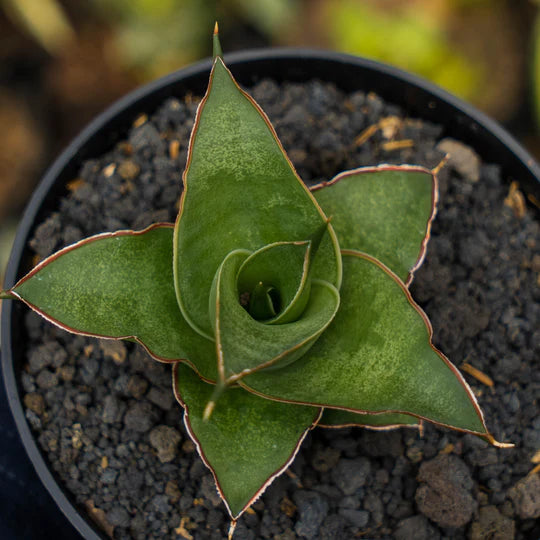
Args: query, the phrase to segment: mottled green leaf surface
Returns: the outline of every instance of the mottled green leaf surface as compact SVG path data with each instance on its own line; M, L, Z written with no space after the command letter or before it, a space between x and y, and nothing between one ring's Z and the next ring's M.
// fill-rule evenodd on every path
M382 429L386 427L409 426L418 425L419 419L410 415L395 413L367 414L357 413L336 409L324 409L323 414L318 424L320 427L331 427L354 426L370 427L376 429Z
M280 370L249 375L241 383L259 393L279 399L367 412L382 411L405 412L456 428L484 434L486 430L478 409L458 372L431 346L429 329L419 309L414 306L403 284L395 279L388 271L366 255L343 252L343 282L341 290L341 306L333 322L305 356Z
M403 281L407 281L410 272L414 270L424 253L431 220L435 211L436 189L435 179L432 172L424 168L405 166L383 166L375 168L368 168L342 173L327 184L321 184L313 188L313 194L327 215L332 217L332 224L337 234L341 249L351 249L367 253L381 261L399 276Z
M177 396L185 405L187 413L186 424L200 447L202 456L208 466L212 469L221 493L233 518L238 516L270 481L286 467L293 457L306 432L316 420L320 412L318 408L285 404L262 399L238 387L228 389L220 398L214 412L208 421L203 420L205 404L210 400L214 387L201 381L189 368L181 364L174 366Z
M173 227L169 226L158 226L141 233L124 232L100 235L88 239L49 258L14 287L12 291L41 313L72 332L111 337L136 337L153 355L165 360L190 359L204 377L216 380L215 344L196 333L183 318L177 304L174 289L172 266Z
M265 116L249 97L241 92L220 58L216 58L211 76L208 93L200 107L192 138L189 161L184 178L185 184L181 207L176 226L174 263L177 295L183 313L195 328L210 337L212 330L208 315L208 299L213 278L219 266L227 254L236 249L256 250L273 242L287 242L307 239L327 221L312 196L296 175ZM316 257L314 277L326 280L335 285L340 285L340 260L338 247L331 240L333 232L330 226Z
M294 360L311 346L332 320L339 306L339 293L333 285L320 280L313 280L310 297L305 310L297 321L276 325L267 324L254 320L238 301L238 290L235 282L238 270L247 257L246 251L235 251L228 255L219 270L214 289L216 306L214 311L216 318L215 331L219 360L223 366L224 376L228 377L269 364L282 366Z

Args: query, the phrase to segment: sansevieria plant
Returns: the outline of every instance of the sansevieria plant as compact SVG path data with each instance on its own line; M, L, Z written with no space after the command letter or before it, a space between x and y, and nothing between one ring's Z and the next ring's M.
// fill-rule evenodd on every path
M309 190L300 180L262 109L237 84L223 61L216 25L214 36L214 59L207 92L199 106L191 136L178 217L175 224L155 224L142 231L120 231L89 237L48 257L1 296L21 300L55 325L78 334L138 342L154 359L172 364L174 394L183 408L186 427L206 465L210 467L233 524L271 482L289 466L308 430L316 427L363 426L382 429L428 421L478 435L494 444L474 395L456 368L433 346L431 325L407 289L424 257L437 202L436 171L416 166L381 166L348 171Z

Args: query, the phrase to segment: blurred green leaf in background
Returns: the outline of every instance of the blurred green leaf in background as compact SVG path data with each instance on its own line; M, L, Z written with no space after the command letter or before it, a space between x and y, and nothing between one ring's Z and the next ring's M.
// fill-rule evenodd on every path
M340 50L365 56L395 65L429 79L452 92L468 100L477 92L481 79L478 69L472 62L453 48L446 37L444 25L446 18L433 10L424 10L415 2L376 2L349 0L337 0L328 11L328 23L332 44Z
M113 45L121 63L127 67L139 70L142 79L153 78L186 64L199 57L200 45L207 34L207 29L210 23L207 11L210 11L214 2L200 2L196 0L116 0L112 3L108 0L95 0L98 8L108 21L112 22L114 29Z
M250 26L271 41L275 35L287 28L288 22L294 18L298 5L297 0L208 0L117 0L113 2L106 0L94 0L100 11L115 26L115 48L123 64L130 68L137 68L142 79L151 79L169 72L189 63L208 56L207 39L208 30L218 20L224 36L231 36L232 30L241 34L244 25ZM244 45L242 35L232 36L232 41L238 40L240 46ZM228 47L229 51L237 47Z
M298 16L299 2L296 0L229 0L227 3L234 7L236 12L256 27L260 31L271 38L276 38L290 29L290 22Z
M7 15L18 24L24 28L47 50L53 55L63 47L68 46L70 42L74 39L74 31L60 3L56 0L0 0Z

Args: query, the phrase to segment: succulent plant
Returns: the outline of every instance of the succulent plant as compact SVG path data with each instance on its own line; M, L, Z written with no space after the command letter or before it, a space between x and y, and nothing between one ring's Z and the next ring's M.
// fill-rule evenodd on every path
M334 427L358 425L376 429L416 425L425 420L475 434L495 444L472 391L456 368L432 345L432 329L426 316L412 298L408 287L425 254L437 200L436 171L416 166L382 166L352 170L308 189L297 175L266 115L249 95L240 88L224 63L216 30L214 34L214 59L207 92L199 106L191 136L178 218L175 224L156 224L142 231L121 231L96 235L63 249L40 263L1 297L19 299L51 322L75 334L136 341L155 359L172 364L174 393L185 410L185 424L203 460L212 472L233 523L290 463L308 431L316 426Z

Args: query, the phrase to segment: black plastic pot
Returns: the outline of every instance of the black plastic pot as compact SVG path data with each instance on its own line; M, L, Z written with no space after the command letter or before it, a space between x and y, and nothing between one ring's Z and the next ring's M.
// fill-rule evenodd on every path
M432 121L444 126L444 135L458 139L474 148L485 161L500 164L504 177L517 180L524 189L540 199L540 167L515 139L497 124L475 109L426 81L392 67L375 62L346 55L320 51L276 49L233 54L225 59L241 85L250 85L263 78L272 78L278 81L301 81L316 79L332 82L345 91L361 90L375 92L388 101L397 104L410 116ZM82 161L106 153L127 131L136 116L141 112L152 113L167 96L181 97L189 92L202 95L207 85L210 62L205 61L167 76L136 90L114 104L89 125L58 158L43 178L27 207L19 227L6 274L6 286L10 286L30 268L30 255L27 244L34 227L54 207L58 196L64 193L66 183L75 178ZM44 455L37 445L26 419L23 405L20 375L25 365L23 323L24 307L18 303L5 301L2 308L1 335L2 368L9 402L20 435L29 457L42 481L60 508L80 534L89 539L105 538L85 514L77 509L71 497L59 484Z

